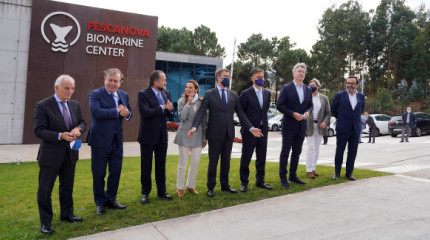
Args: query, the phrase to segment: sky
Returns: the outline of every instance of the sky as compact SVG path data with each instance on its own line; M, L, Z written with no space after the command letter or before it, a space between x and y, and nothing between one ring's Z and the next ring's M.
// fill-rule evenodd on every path
M339 6L348 0L301 0L297 1L285 0L268 0L262 1L250 0L246 1L222 0L213 1L197 0L162 0L154 1L124 0L120 1L106 0L58 0L58 1L140 14L158 17L158 25L173 28L180 28L185 27L189 30L193 30L200 25L204 25L210 28L217 35L220 45L224 47L227 55L223 62L224 66L232 62L234 43L235 37L237 45L247 40L253 34L261 33L263 38L282 37L289 36L291 41L296 44L296 48L302 48L309 53L313 45L319 38L317 29L318 23L324 11L332 6ZM364 11L375 10L381 1L375 0L358 0ZM406 5L415 11L423 3L428 10L430 6L430 0L406 0Z

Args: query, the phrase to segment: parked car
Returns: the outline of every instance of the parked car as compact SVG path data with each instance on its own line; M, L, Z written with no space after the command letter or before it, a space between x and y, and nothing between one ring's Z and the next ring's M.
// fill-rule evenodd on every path
M241 125L239 118L236 113L234 113L233 118L234 124L237 125Z
M268 120L268 129L273 131L277 131L282 129L282 122L283 114L279 114L273 117Z
M331 117L330 120L330 125L328 129L328 136L331 137L336 135L336 119L335 117Z
M391 117L387 115L383 114L370 114L369 116L373 117L374 120L377 127L376 137L382 134L389 134L388 125L388 123L391 119ZM363 131L363 133L369 133L369 129L366 123L366 127Z
M280 112L275 108L270 107L268 110L268 114L279 114Z
M420 137L421 135L426 133L430 133L430 114L429 114L422 112L416 112L415 114L417 118L417 123L416 128L410 130L413 137L414 136ZM389 122L388 124L389 128L389 132L392 137L397 137L398 134L401 134L402 130L402 116L400 115L398 116L393 116Z

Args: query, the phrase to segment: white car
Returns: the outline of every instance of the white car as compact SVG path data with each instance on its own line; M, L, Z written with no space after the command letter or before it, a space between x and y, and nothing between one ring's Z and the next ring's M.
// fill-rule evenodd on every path
M330 120L330 125L328 129L328 136L331 137L335 136L336 134L336 119L335 117L331 117Z
M388 125L389 120L390 122L391 117L387 115L383 114L370 114L369 116L373 117L374 120L377 127L377 131L376 136L378 136L382 134L389 134ZM366 127L363 131L363 133L369 133L369 129L367 124L366 123Z
M273 117L268 120L268 129L274 131L276 131L281 130L281 126L282 122L283 114L280 114Z

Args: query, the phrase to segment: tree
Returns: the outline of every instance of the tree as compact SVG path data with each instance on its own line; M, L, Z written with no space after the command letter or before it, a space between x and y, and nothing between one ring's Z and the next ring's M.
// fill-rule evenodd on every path
M413 56L412 60L414 71L414 75L419 85L424 86L424 97L427 97L428 93L428 86L430 82L430 19L430 13L425 11L425 5L422 5L419 10L417 14L417 20L416 24L418 28L418 33L414 41L413 46Z
M273 55L273 51L274 47L269 39L263 39L262 34L254 34L249 37L245 43L239 44L238 49L238 57L240 61L247 62L251 62L252 66L257 67L262 65L266 65L270 62L268 62Z
M226 56L225 48L220 46L220 44L218 44L218 40L215 32L211 32L209 28L203 25L200 26L194 29L194 33L192 35L192 40L195 48L192 54L204 56L208 56L222 58Z

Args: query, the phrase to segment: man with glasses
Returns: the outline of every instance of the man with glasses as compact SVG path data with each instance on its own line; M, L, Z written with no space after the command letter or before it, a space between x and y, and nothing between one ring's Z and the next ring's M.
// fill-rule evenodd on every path
M117 192L119 183L122 166L123 150L123 144L122 125L123 119L130 120L132 113L129 102L129 97L127 93L119 89L122 83L123 75L119 69L115 68L104 70L104 86L91 91L89 97L89 103L92 120L88 141L88 145L91 146L91 165L93 177L93 186L94 198L96 205L96 214L101 215L105 214L105 207L116 209L125 209L126 205L121 204L116 201ZM105 192L105 180L107 164L109 167L109 174L107 180L107 187Z
M332 116L336 117L336 138L337 142L335 158L335 173L333 177L334 180L340 179L339 178L343 161L343 157L346 146L348 143L348 149L346 165L346 178L352 181L356 180L352 175L359 142L359 138L361 130L361 115L364 111L365 101L365 97L363 94L356 91L359 84L358 78L354 76L348 76L346 83L346 90L336 93L331 106Z

